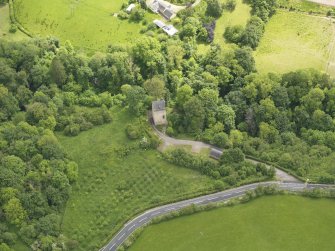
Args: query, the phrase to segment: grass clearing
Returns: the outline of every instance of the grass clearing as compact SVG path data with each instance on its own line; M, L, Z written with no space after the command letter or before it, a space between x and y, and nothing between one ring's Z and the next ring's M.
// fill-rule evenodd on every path
M99 50L105 49L109 44L130 43L134 42L140 36L140 31L144 26L140 23L135 23L128 20L122 20L112 15L120 11L122 4L129 2L125 0L83 0L79 1L71 0L70 1L56 0L51 1L47 0L15 0L14 3L17 20L28 30L35 35L40 36L55 36L59 38L63 41L69 40L77 47L86 49ZM144 18L149 22L158 16L147 12Z
M146 228L139 238L128 251L181 251L190 250L194 251L217 250L250 250L265 251L270 250L274 251L287 250L312 250L334 250L335 242L334 236L335 222L335 200L325 199L313 199L297 196L272 196L262 197L246 204L242 204L232 207L225 207L178 218L165 222L150 226Z
M223 15L216 21L216 26L214 34L214 43L216 43L220 45L222 49L230 49L236 47L236 45L234 44L230 44L225 42L225 40L223 36L225 29L227 26L236 25L240 25L244 27L251 16L250 11L251 11L251 7L247 4L242 1L244 0L236 0L236 7L234 11L230 12L226 10L223 11ZM201 54L205 54L208 50L211 47L207 44L200 43L198 46L198 52Z
M235 46L232 44L227 44L224 39L223 36L226 26L242 25L244 28L251 16L250 12L251 10L251 6L243 2L243 0L236 0L236 7L234 11L230 12L226 10L224 10L224 12L222 16L217 20L216 24L215 33L215 37L214 42L220 44L223 49L230 48L228 47Z
M304 68L314 68L323 71L329 68L328 72L335 77L334 56L334 42L335 30L334 25L330 19L308 15L301 13L282 11L279 10L270 20L266 27L265 33L258 48L254 54L256 62L256 66L259 72L264 73L272 72L283 73ZM328 67L328 62L331 67Z
M119 111L115 109L112 123L98 127L82 133L76 137L67 137L59 135L59 139L71 158L79 164L79 180L73 190L65 211L62 228L65 235L78 241L80 246L76 250L88 251L93 250L99 250L117 229L117 225L129 218L135 213L149 207L183 197L201 193L212 189L212 179L202 175L195 171L174 166L164 161L159 152L152 150L144 151L138 149L125 158L121 159L116 156L113 149L134 143L127 138L124 127L131 122L129 114L125 111Z

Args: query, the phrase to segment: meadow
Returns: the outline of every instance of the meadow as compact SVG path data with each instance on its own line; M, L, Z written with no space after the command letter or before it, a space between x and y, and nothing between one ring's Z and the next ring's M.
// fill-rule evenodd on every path
M312 250L333 250L335 243L334 235L335 223L335 201L328 199L313 199L290 195L262 197L248 203L230 207L225 207L178 218L147 227L134 244L128 251L181 251L190 250L194 251L215 250L256 250L261 251L274 250Z
M333 7L322 5L306 0L277 0L278 6L282 8L289 9L302 12L312 13L321 15L326 16L329 11L333 11L334 9Z
M335 51L334 45L335 27L332 21L327 18L309 15L302 13L282 11L278 10L276 15L272 17L266 26L264 35L259 46L254 54L257 68L259 72L264 73L272 72L283 73L303 68L314 68L323 71L327 71L330 75L335 76L335 69L334 65L335 61Z
M11 33L9 32L10 26L9 5L0 5L0 38L13 41L17 41L29 38L23 33L18 30L14 33Z
M14 2L16 17L19 22L28 30L36 36L55 36L59 38L63 41L69 40L78 48L82 48L88 50L104 50L109 44L132 43L140 36L140 31L144 26L140 23L135 23L128 20L121 20L117 17L113 15L120 11L123 3L129 2L125 0L83 0L79 1L73 0L68 1L58 0L48 1L50 0L16 0ZM149 23L157 16L147 12L145 18Z
M82 133L76 137L67 137L59 135L59 139L71 158L79 164L79 179L73 190L65 211L62 226L62 230L65 235L79 242L79 247L75 250L98 250L118 229L123 222L135 214L141 212L146 208L166 202L192 196L213 190L213 180L194 171L169 164L162 159L160 153L155 150L134 150L126 157L122 158L115 154L115 150L135 143L127 138L124 127L131 122L130 115L125 111L115 111L112 123L98 127Z

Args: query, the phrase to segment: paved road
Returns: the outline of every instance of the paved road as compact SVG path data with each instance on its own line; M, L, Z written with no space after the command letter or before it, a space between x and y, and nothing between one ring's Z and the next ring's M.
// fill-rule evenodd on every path
M335 189L335 186L324 185L320 184L308 184L308 185L301 183L289 183L274 181L270 182L264 182L251 184L228 190L216 193L182 201L170 204L152 209L146 211L137 217L131 220L127 223L124 226L115 236L101 251L115 251L135 230L151 221L153 218L184 208L193 204L196 205L204 205L216 202L223 202L233 198L239 197L243 195L248 191L251 191L255 189L259 186L265 186L276 185L280 189L288 191L301 191L305 189L324 188L328 188Z

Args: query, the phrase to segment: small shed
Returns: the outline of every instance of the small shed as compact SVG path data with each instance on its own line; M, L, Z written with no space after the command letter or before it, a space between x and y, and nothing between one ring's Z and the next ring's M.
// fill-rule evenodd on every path
M157 20L157 19L152 22L155 24L160 28L162 28L166 26L164 22L160 20Z
M210 153L210 157L214 159L219 160L222 154L222 151L214 148L211 148Z
M130 13L130 12L137 6L133 3L131 4L127 7L126 12Z
M154 123L156 126L159 125L166 125L167 123L166 113L166 109L165 100L160 100L156 101L153 101L152 104L152 114Z

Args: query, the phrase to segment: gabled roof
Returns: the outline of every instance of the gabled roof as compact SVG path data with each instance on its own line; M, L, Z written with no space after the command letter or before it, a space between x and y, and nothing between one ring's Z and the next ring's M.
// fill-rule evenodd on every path
M222 151L218 150L214 148L211 148L210 154L210 158L211 157L215 159L219 160L222 154Z
M170 25L163 27L163 29L167 34L171 36L175 35L178 31L173 25Z
M152 104L152 110L155 111L164 111L165 109L165 100L161 100L157 101L153 101Z
M162 28L166 26L164 22L159 20L154 20L153 23L154 23L160 28Z
M158 20L154 20L153 23L154 23L160 28L164 30L167 34L171 36L175 35L178 31L173 25L167 25L162 21Z
M175 15L173 11L167 8L163 11L161 11L161 13L166 19L170 20L172 17L173 16Z

